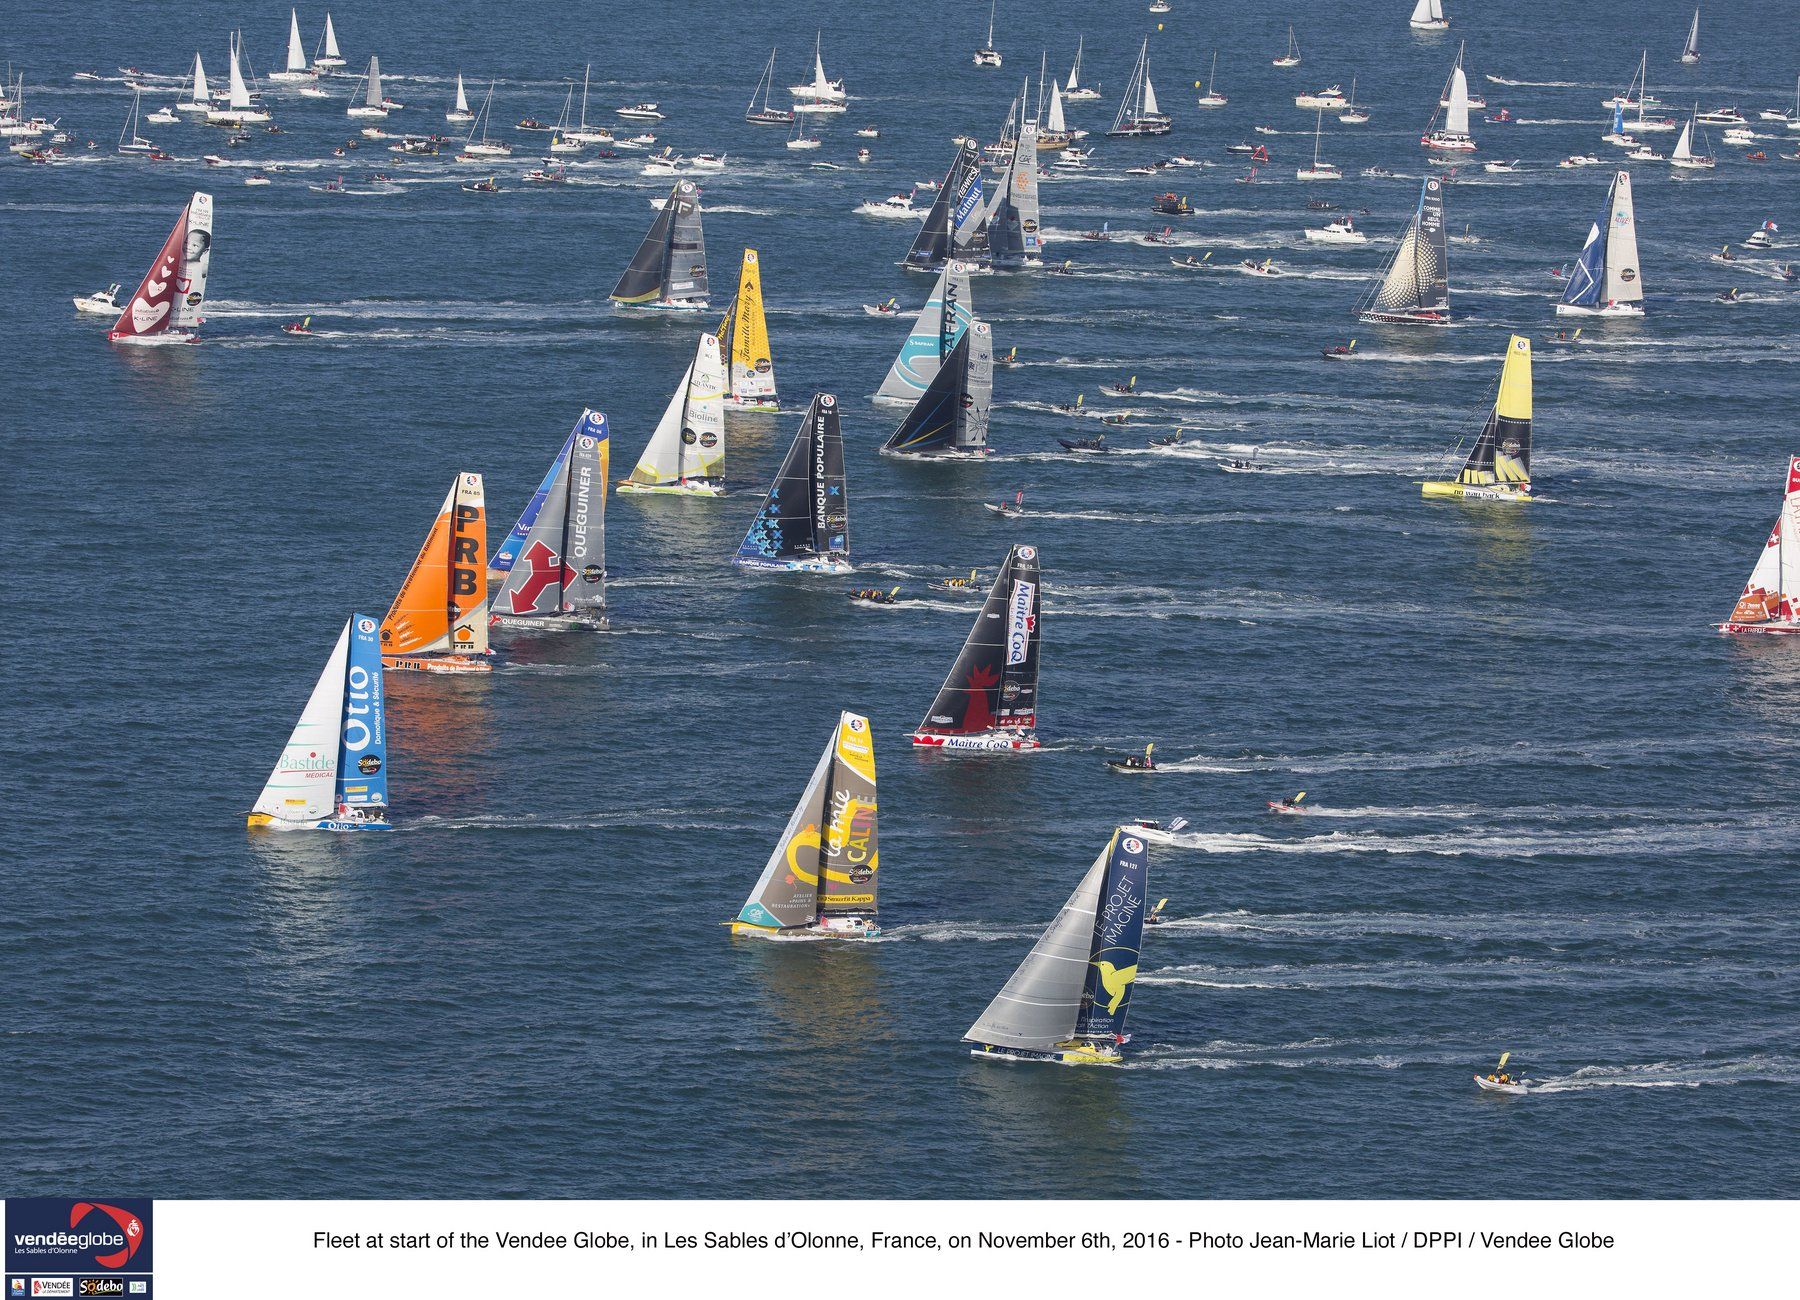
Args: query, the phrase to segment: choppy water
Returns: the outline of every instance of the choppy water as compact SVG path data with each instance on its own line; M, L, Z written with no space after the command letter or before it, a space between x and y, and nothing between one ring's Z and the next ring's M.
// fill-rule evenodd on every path
M1179 225L1183 246L1278 258L1289 279L1181 275L1157 247L1060 243L1076 274L979 280L978 308L1026 364L999 372L992 464L951 469L897 466L874 455L898 414L866 405L904 329L858 306L927 287L894 267L911 230L849 209L943 170L955 132L992 133L1042 44L1063 75L1080 31L1107 101L1071 115L1103 128L1148 16L1002 3L1003 73L967 66L984 28L973 4L878 13L800 2L771 24L716 2L623 12L445 14L411 2L333 10L352 71L375 49L408 109L394 129L434 129L459 66L502 123L559 112L565 79L596 60L591 118L644 96L663 102L667 143L731 152L730 170L704 182L714 277L759 247L783 395L844 398L855 551L867 580L913 588L1033 540L1046 558L1042 754L945 762L905 745L964 632L972 605L931 597L889 611L847 609L843 582L752 579L727 563L796 416L732 420L734 498L611 502L612 633L512 641L489 681L392 680L396 834L247 840L241 822L347 611L382 612L453 472L479 469L502 529L585 403L610 413L618 462L636 456L691 349L695 323L620 317L604 301L661 188L630 159L580 166L562 191L509 183L500 197L461 194L454 165L326 156L351 130L337 108L274 94L284 126L225 169L200 166L222 133L146 127L186 162L160 167L111 157L127 93L69 81L77 67L185 70L197 39L222 77L227 26L241 22L258 71L278 53L286 16L234 6L91 6L82 21L30 0L5 25L3 53L27 68L28 103L103 146L64 168L0 161L7 386L0 498L14 560L14 640L0 783L10 813L0 901L0 1160L16 1193L106 1184L159 1195L1787 1195L1794 1184L1800 1051L1795 801L1800 647L1716 637L1774 513L1800 395L1800 295L1765 272L1800 250L1800 164L1725 156L1712 176L1634 170L1650 318L1537 357L1537 467L1548 502L1516 511L1424 505L1414 484L1483 413L1507 332L1553 333L1551 267L1575 257L1607 177L1549 165L1585 148L1648 40L1653 88L1672 104L1791 105L1800 31L1783 2L1708 14L1702 65L1675 64L1688 10L1676 3L1467 7L1451 39L1409 35L1403 2L1294 5L1305 65L1273 71L1288 17L1177 9L1152 56L1177 131L1163 145L1103 143L1094 173L1044 185L1047 227L1154 229L1148 198L1172 184L1204 211ZM1152 889L1181 920L1148 936L1127 1069L1084 1072L978 1066L957 1042L1119 819L1184 814L1193 827L1153 859ZM863 947L731 943L724 934L841 706L871 713L880 738L887 940ZM1527 124L1477 130L1485 157L1519 156L1530 170L1453 184L1455 328L1425 336L1349 324L1417 193L1418 133L1460 38L1480 88ZM196 349L112 350L67 296L139 276L187 192L204 182L218 196L209 337ZM787 84L820 23L829 67L859 98L809 168L739 114L771 41ZM1306 246L1309 128L1291 95L1355 75L1376 120L1327 133L1325 157L1403 176L1317 187L1379 236L1364 250ZM1110 460L1059 458L1054 435L1095 431L1048 409L1128 373L1141 383ZM1468 1075L1507 1047L1549 1088L1528 1102L1475 1096ZM1705 257L1772 216L1787 248L1725 269ZM1152 779L1110 777L1101 756L1154 738L1168 764ZM385 169L399 182L378 197L312 194L305 181ZM1166 179L1123 176L1125 165L1177 149L1220 165ZM1269 185L1239 186L1224 144L1270 142ZM1228 110L1191 106L1215 43ZM1262 801L1304 787L1318 813L1273 822ZM999 522L979 502L1024 487L1033 517ZM1220 475L1212 454L1255 449L1272 473ZM1152 454L1146 437L1181 425L1200 448ZM269 158L294 167L262 191L236 183ZM274 326L307 312L325 337L295 343ZM1359 360L1328 365L1317 349L1355 334ZM865 167L850 130L883 127Z

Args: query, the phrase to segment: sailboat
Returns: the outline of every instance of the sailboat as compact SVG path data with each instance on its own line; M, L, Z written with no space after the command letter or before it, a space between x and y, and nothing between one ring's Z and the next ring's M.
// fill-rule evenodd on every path
M1447 31L1450 25L1444 13L1441 0L1417 0L1410 16L1409 25L1412 29L1423 31Z
M488 578L500 575L501 587L493 596L492 625L501 627L556 630L605 628L605 497L609 458L609 439L605 415L585 409L552 463L539 490L487 568Z
M1639 265L1630 172L1621 170L1616 173L1599 216L1591 226L1579 258L1569 276L1556 315L1643 317L1643 288Z
M1694 64L1699 62L1701 58L1698 41L1698 33L1700 17L1700 9L1696 6L1689 31L1680 59L1683 64Z
M734 921L728 922L732 935L771 938L790 936L866 939L880 935L877 913L878 867L876 768L871 728L867 717L844 710L822 752L809 781L761 875Z
M1348 102L1339 116L1340 123L1358 125L1367 123L1371 116L1366 108L1358 109L1355 103L1356 80L1354 76Z
M240 51L241 42L237 33L232 33L230 48L228 105L223 109L209 107L206 114L208 123L214 125L234 126L271 121L271 113L254 106L241 70Z
M1085 86L1081 84L1080 75L1083 51L1084 37L1078 37L1078 48L1070 74L1063 88L1063 98L1069 102L1085 102L1097 100L1101 97L1098 86Z
M828 79L822 63L822 34L816 34L814 75L813 82L787 87L796 100L794 108L795 113L838 113L846 111L845 102L847 95L842 82Z
M1063 97L1058 83L1053 79L1048 79L1040 68L1040 87L1047 83L1049 88L1048 108L1044 123L1044 130L1038 134L1036 148L1041 151L1060 151L1066 149L1076 137L1068 126L1065 115Z
M1470 102L1466 74L1463 67L1463 49L1459 46L1458 56L1448 79L1446 94L1440 98L1448 107L1434 110L1431 124L1420 142L1425 148L1443 151L1472 152L1477 147L1469 133L1469 115ZM1438 111L1445 113L1442 128L1436 127Z
M110 341L138 344L188 343L197 342L209 270L212 239L212 195L196 191L184 208L144 278L109 332Z
M446 496L423 545L384 618L380 630L383 665L388 669L442 673L491 671L487 589L484 577L486 521L482 475L460 472Z
M495 158L511 157L513 151L512 146L504 142L494 142L490 140L488 133L491 122L491 104L495 83L491 81L482 106L475 114L468 134L457 156L457 160L481 162Z
M141 91L135 91L131 108L118 141L117 152L126 155L147 155L156 152L156 147L152 142L138 134Z
M905 458L945 458L978 459L988 454L988 431L993 375L992 331L987 321L975 321L962 334L928 386L881 449L883 455Z
M375 618L353 613L345 624L297 722L247 820L247 828L282 831L319 830L343 832L389 828L387 816L389 794L382 662Z
M1287 69L1300 66L1301 58L1292 26L1290 24L1288 48L1286 54L1272 60L1272 66L1279 68Z
M769 102L769 96L772 92L776 50L772 47L768 63L753 89L745 114L745 121L753 124L786 126L795 120L794 111L774 108ZM762 92L763 101L761 108L756 107L758 90Z
M878 404L912 405L924 394L972 320L973 303L969 279L971 265L954 260L945 265L873 400Z
M1019 126L1006 164L996 182L986 215L987 244L982 261L990 269L1014 270L1042 266L1043 241L1038 189L1037 122L1027 120Z
M847 487L838 407L833 394L816 393L763 503L751 523L733 562L740 567L809 573L842 574L852 571L848 537Z
M701 310L710 306L699 190L691 181L681 180L674 186L645 237L609 297L622 307L670 310Z
M1745 587L1727 621L1718 626L1720 632L1730 634L1800 634L1800 542L1800 456L1790 458L1781 510Z
M185 113L204 115L213 105L201 55L196 51L189 98L174 105L178 110Z
M699 336L695 357L684 373L645 450L629 477L616 486L620 494L643 493L714 497L722 495L725 448L724 406L725 372L718 336L707 332Z
M355 118L366 118L385 119L389 111L385 105L381 86L379 61L377 56L371 55L363 83L364 87L363 102L355 103L355 92L353 88L350 105L346 108L346 115Z
M1297 179L1310 181L1317 180L1335 180L1342 179L1342 172L1334 163L1322 162L1319 157L1323 107L1317 110L1315 129L1315 149L1314 158L1310 167L1300 167L1296 172Z
M1496 400L1460 473L1454 481L1428 481L1421 484L1423 497L1491 501L1530 502L1530 461L1533 388L1529 337L1511 335L1506 353Z
M983 201L984 185L978 152L971 144L958 145L958 152L937 189L934 199L901 265L913 270L937 270L953 259L964 256L983 232L982 219L987 208Z
M1215 88L1217 53L1215 48L1212 57L1211 67L1204 94L1197 99L1198 106L1205 108L1223 107L1228 103L1227 97L1217 92Z
M330 13L326 12L320 50L315 52L313 63L314 67L319 69L332 70L345 66L345 61L341 56Z
M1143 43L1113 125L1106 133L1111 138L1168 135L1173 119L1160 111L1149 75L1146 38Z
M475 114L470 110L466 95L463 77L460 71L456 74L456 92L454 106L445 112L445 121L452 123L472 123L475 119Z
M1416 212L1402 234L1399 247L1372 296L1359 313L1361 321L1377 323L1443 325L1449 323L1450 315L1447 275L1447 232L1445 226L1441 178L1433 176L1425 178Z
M614 134L609 128L602 126L589 126L586 120L591 72L591 64L584 66L583 93L578 124L573 128L562 132L564 141L579 144L609 144L614 141Z
M1148 853L1146 841L1128 827L1117 828L1055 918L1001 990L963 1037L975 1059L1082 1065L1120 1064L1130 997L1138 973L1147 895Z
M973 55L973 66L998 68L1002 66L1002 55L994 46L993 33L997 0L990 0L990 18L986 41L983 47L976 50Z
M950 750L1007 751L1039 748L1036 733L1040 628L1041 578L1037 547L1015 544L1004 560L956 661L925 716L910 738L915 746Z
M290 24L284 69L270 72L269 77L271 81L289 83L302 83L314 80L314 74L309 64L301 39L296 10L290 10Z
M1677 142L1669 157L1670 167L1686 170L1709 170L1715 167L1715 158L1703 151L1708 147L1702 130L1702 152L1697 154L1692 151L1692 139L1695 129L1696 104L1688 122L1684 124Z
M745 248L741 265L738 291L727 308L716 337L727 366L726 403L740 411L773 412L780 411L764 307L758 250Z

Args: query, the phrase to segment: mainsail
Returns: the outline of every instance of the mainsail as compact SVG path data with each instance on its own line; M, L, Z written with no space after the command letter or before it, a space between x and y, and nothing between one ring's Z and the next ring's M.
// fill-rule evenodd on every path
M193 342L198 336L209 270L212 239L212 195L196 191L178 218L156 259L108 335L111 340L126 342Z
M355 613L346 622L302 712L247 820L250 827L262 829L351 829L384 827L389 795L382 667L376 619Z
M1558 309L1559 314L1598 314L1609 310L1642 313L1643 288L1639 270L1634 208L1629 172L1622 170L1615 174L1600 216L1591 227L1579 259L1571 273Z
M969 282L970 266L954 260L946 264L874 399L878 403L910 404L923 394L972 319L972 295Z
M972 145L961 145L938 189L936 196L904 260L904 265L917 269L936 269L967 247L979 231L979 218L983 211L983 183L978 153Z
M639 461L621 487L622 492L654 490L717 495L722 486L725 453L724 394L725 375L718 338L711 333L699 335L696 354L677 387Z
M987 322L975 321L963 334L925 392L881 449L884 454L904 456L984 455L987 451L988 418L992 392L992 332Z
M720 348L728 363L728 386L726 400L740 409L773 412L779 407L764 307L758 250L746 248L743 255L738 291L726 312L718 333Z
M486 519L482 476L474 473L460 473L452 485L420 551L381 624L381 642L385 666L430 671L488 671L488 603L482 563L486 548Z
M843 573L850 569L848 531L847 492L839 411L833 394L816 394L780 467L764 503L749 526L734 562L739 566Z
M1449 321L1449 299L1447 279L1447 233L1444 222L1442 183L1438 177L1427 177L1423 183L1418 206L1401 239L1399 250L1385 273L1371 303L1361 313L1361 320L1378 322L1441 324Z
M203 110L210 106L211 97L201 54L196 51L191 92L191 104Z
M1493 487L1497 485L1523 493L1529 492L1533 390L1530 341L1526 336L1514 335L1510 339L1494 405L1456 482L1465 487Z
M1024 1053L1028 1058L1117 1060L1116 1047L1126 1041L1125 1027L1131 992L1138 974L1147 889L1148 857L1146 842L1125 828L1117 828L1050 925L997 995L963 1037L985 1049L1008 1049L1004 1054ZM1067 1048L1088 1049L1073 1059L1062 1055Z
M1028 120L1019 130L1010 159L997 184L993 203L988 216L988 261L993 267L1011 269L1040 264L1042 247L1038 190L1037 124Z
M238 36L234 33L230 45L228 96L229 107L233 110L248 110L251 106L250 95L241 71Z
M1015 544L1004 561L948 677L912 737L914 745L951 748L1010 749L1036 748L1041 594L1040 564L1036 547Z
M321 64L341 65L343 61L336 37L331 15L327 12L325 18L323 37L323 56L317 61Z
M709 300L699 191L691 181L683 180L676 184L644 239L610 296L621 305L689 309L705 308Z
M1795 549L1800 546L1800 457L1791 457L1788 470L1784 500L1774 526L1728 621L1719 630L1727 632L1800 632L1800 553Z
M285 66L285 71L292 73L305 73L308 67L307 60L301 40L297 17L297 10L290 9L290 30L288 38Z
M1680 61L1687 63L1698 62L1701 57L1698 42L1698 32L1700 17L1700 11L1698 7L1694 11L1693 18Z
M371 55L367 74L364 101L366 108L382 108L384 104L378 56Z
M529 524L522 518L513 535L525 530L493 601L496 614L507 619L574 618L590 626L603 625L605 604L605 497L609 457L609 441L605 415L587 409L553 462L547 488L541 501L534 496L535 512Z
M809 929L830 933L864 936L880 932L873 926L877 913L878 867L876 771L871 731L867 717L843 711L806 787L757 882L732 925L733 933L770 935Z

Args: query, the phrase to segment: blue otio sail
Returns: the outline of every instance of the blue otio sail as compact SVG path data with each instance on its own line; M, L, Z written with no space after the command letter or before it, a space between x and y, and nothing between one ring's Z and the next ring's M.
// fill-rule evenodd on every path
M386 811L389 797L382 665L378 619L356 614L350 621L349 652L344 687L336 793L336 807Z

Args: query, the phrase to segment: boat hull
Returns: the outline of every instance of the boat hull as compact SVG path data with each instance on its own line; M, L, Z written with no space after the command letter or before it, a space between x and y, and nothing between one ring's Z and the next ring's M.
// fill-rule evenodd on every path
M1526 1085L1518 1083L1501 1083L1497 1081L1491 1081L1480 1075L1474 1075L1474 1080L1480 1089L1509 1095L1525 1095L1530 1091Z
M412 671L439 674L487 673L492 671L492 664L487 656L423 656L389 655L383 654L382 658L383 668L389 671Z
M1629 304L1613 303L1602 306L1591 307L1564 303L1557 303L1554 313L1559 316L1571 316L1642 319L1645 314L1641 304Z
M143 335L134 335L124 334L115 330L109 333L109 341L120 344L147 347L194 344L200 340L197 332L167 331L159 334Z
M911 742L915 747L965 752L1010 752L1037 749L1041 743L1032 732L992 731L970 735L952 735L919 731L911 734Z
M246 820L247 829L279 832L308 831L346 832L372 830L391 830L391 824L385 821L354 819L341 819L334 817L315 820L287 820L261 813L250 813Z
M724 495L723 488L716 484L691 481L666 484L641 484L626 480L617 484L616 493L623 495L665 495L689 497L718 497Z
M585 614L567 614L527 616L495 614L490 616L490 626L520 630L545 631L600 631L608 628L608 621L604 616Z
M1122 1057L1117 1050L1084 1044L1047 1051L1041 1051L977 1044L971 1048L970 1055L976 1059L1011 1063L1018 1062L1046 1063L1067 1066L1105 1065L1112 1066L1122 1064Z
M822 923L790 928L778 928L756 925L738 920L727 923L732 936L777 940L795 938L861 941L881 937L881 928L871 919L855 918L852 924L838 924Z
M749 413L780 413L782 408L775 399L761 400L744 399L727 395L724 400L727 409Z
M1721 633L1729 635L1793 635L1800 634L1800 623L1744 623L1729 620L1719 625L1718 629Z
M1446 326L1450 323L1448 314L1440 312L1410 313L1394 313L1369 310L1361 313L1359 319L1366 323L1404 325L1437 326Z
M1453 499L1464 500L1527 503L1532 500L1529 490L1496 486L1469 485L1445 481L1427 481L1422 484L1422 496L1429 499Z
M823 558L776 560L738 556L732 561L737 567L761 571L835 575L849 574L855 570L848 560Z

